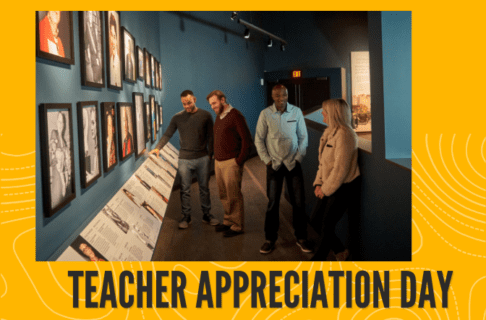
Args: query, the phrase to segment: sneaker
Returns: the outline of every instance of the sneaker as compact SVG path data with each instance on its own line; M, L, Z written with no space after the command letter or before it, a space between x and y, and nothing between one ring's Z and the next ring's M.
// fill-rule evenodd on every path
M189 224L191 224L191 219L190 217L188 218L183 218L179 224L179 229L185 229L189 227Z
M349 251L350 250L346 249L344 251L337 254L335 254L336 260L339 261L346 261L349 255Z
M296 243L304 253L311 253L312 251L312 249L311 249L308 241L304 239L298 239Z
M208 215L203 215L203 217L202 221L205 223L207 223L212 226L216 226L219 225L219 220Z
M268 240L266 240L264 244L262 246L260 250L260 253L265 254L270 253L275 247L275 242Z
M226 231L223 234L224 237L231 237L239 235L243 233L243 231L242 230L238 231L237 231L230 229Z
M221 232L230 230L231 226L229 226L222 224L220 224L216 226L215 229L216 232Z

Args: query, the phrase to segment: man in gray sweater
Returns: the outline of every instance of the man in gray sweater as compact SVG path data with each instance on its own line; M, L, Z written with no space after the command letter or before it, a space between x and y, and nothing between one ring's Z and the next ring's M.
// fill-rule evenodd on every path
M181 93L181 100L184 110L174 115L168 127L163 136L150 154L154 154L158 157L160 151L170 139L177 129L179 130L180 142L180 149L178 167L178 171L181 178L181 188L180 192L181 198L182 213L183 217L179 224L179 228L183 229L187 228L191 222L191 203L190 192L192 180L192 175L195 171L199 185L201 206L203 213L203 222L207 223L214 226L219 224L219 221L212 216L210 212L211 207L209 187L210 160L213 154L213 120L210 112L196 108L196 98L191 90L186 90Z

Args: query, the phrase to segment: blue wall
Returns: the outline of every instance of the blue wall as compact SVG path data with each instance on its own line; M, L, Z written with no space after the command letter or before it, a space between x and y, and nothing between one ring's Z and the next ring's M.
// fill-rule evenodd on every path
M161 91L146 88L141 80L134 84L123 81L123 91L112 90L106 87L101 89L81 86L81 74L79 46L79 35L78 12L73 12L75 65L69 66L38 58L36 62L36 105L43 103L72 103L72 110L73 132L76 193L76 197L71 203L49 218L44 218L43 209L41 159L38 119L38 107L36 113L36 151L36 196L36 210L37 214L36 225L36 256L37 260L46 260L53 254L58 255L89 222L125 182L144 160L142 156L136 161L133 155L126 160L118 163L114 169L107 174L105 173L92 185L86 189L81 188L80 179L78 139L76 103L80 101L98 101L100 107L100 102L132 102L132 92L143 92L144 100L148 102L150 94L154 95L157 101L161 101ZM159 21L157 13L143 12L121 12L121 23L135 38L136 45L147 48L154 56L160 60L159 46Z
M382 12L383 66L384 90L385 119L386 155L387 159L400 158L411 158L411 44L411 12Z
M159 12L160 34L160 48L164 79L163 90L164 123L168 124L174 114L183 110L180 99L180 94L185 88L193 91L197 99L196 105L200 108L210 111L214 119L214 114L205 97L212 91L218 89L223 91L231 105L243 112L251 132L254 135L259 113L266 105L264 88L259 81L263 78L264 54L264 44L256 41L246 41L243 36L244 27L230 19L231 12L188 12L184 13L170 12ZM179 138L177 132L171 141L175 146L179 148ZM243 11L241 18L247 17Z

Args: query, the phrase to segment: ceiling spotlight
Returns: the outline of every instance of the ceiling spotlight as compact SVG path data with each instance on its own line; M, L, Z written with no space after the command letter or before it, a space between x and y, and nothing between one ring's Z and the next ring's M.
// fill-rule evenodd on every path
M285 51L285 46L282 42L280 49L282 50L280 51Z
M233 20L234 21L237 17L238 13L237 12L233 12L231 16L231 20Z
M247 27L245 30L244 37L245 39L249 39L250 37L250 31Z
M273 43L272 39L270 37L267 44L268 47L272 47Z

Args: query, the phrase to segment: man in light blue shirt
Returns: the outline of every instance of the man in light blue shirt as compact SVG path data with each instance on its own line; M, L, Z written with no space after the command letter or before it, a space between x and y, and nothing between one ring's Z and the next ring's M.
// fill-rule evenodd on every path
M307 240L307 217L305 211L304 184L302 171L300 163L304 158L308 142L307 131L302 111L297 107L288 103L288 95L287 88L282 85L276 85L272 90L272 97L274 104L268 107L261 112L257 125L255 139L255 145L260 158L267 166L267 196L269 200L265 220L265 236L266 240L260 250L261 253L270 253L274 248L278 237L279 221L279 205L284 177L286 181L291 202L293 209L293 225L298 245L303 252L311 252Z

